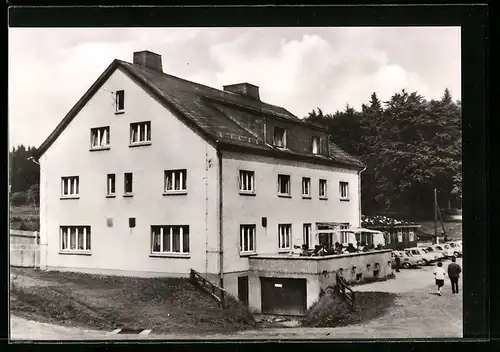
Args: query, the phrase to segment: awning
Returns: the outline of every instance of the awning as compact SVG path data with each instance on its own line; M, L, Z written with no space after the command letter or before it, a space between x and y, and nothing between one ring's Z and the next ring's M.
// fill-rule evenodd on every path
M373 238L373 246L381 245L385 245L385 240L383 232L364 228L356 228L340 229L336 229L318 230L313 232L317 237L321 234L333 234L348 233L353 234L364 233L368 233L372 234ZM356 240L352 237L348 239L348 242L353 242Z
M380 231L363 228L350 228L346 229L332 229L318 230L314 231L315 234L319 234L324 233L328 234L329 233L340 233L344 232L357 233L367 233L378 234L382 234L384 233Z

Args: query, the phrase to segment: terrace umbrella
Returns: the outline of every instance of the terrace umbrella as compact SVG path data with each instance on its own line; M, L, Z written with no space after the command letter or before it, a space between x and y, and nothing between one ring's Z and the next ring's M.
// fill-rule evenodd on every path
M346 232L350 234L365 233L369 233L373 234L373 246L377 246L378 244L385 245L385 240L382 232L380 231L363 228L357 228L340 229L334 229L318 230L313 233L319 237L320 234L333 234L335 238L338 238L342 232ZM348 243L356 243L355 237L348 236ZM335 242L337 241L332 241Z

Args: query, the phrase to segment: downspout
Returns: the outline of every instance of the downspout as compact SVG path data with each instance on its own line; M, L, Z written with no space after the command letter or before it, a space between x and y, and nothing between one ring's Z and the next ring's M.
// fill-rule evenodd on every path
M358 172L358 192L359 210L359 227L362 227L362 215L361 190L361 173L365 171L366 169L366 165L364 168L359 171Z
M219 175L218 176L219 198L219 265L220 287L224 289L224 281L223 274L224 276L223 263L223 174L222 169L223 165L222 158L222 154L219 148L217 148L218 166ZM216 141L217 145L220 141Z
M263 129L264 137L264 143L267 144L267 119L268 118L264 117L264 131Z

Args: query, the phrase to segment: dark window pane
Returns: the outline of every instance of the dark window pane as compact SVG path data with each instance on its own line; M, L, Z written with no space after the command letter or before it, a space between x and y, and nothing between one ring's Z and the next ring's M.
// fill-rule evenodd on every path
M255 226L254 228L253 226L249 228L249 250L255 250L254 243Z
M91 231L90 227L87 227L86 230L86 246L87 248L85 249L90 250L91 248Z
M170 227L164 227L163 230L163 251L166 252L171 252L170 235Z
M124 108L124 91L122 90L120 90L116 92L116 100L117 110L123 110Z
M71 229L70 227L70 249L72 250L76 249L76 228L72 227Z
M176 226L174 227L173 228L173 252L180 252L180 227Z
M183 229L183 252L185 253L189 253L190 249L189 242L189 226L184 226Z
M187 189L187 171L185 170L183 171L182 172L182 189L185 190Z
M67 228L62 228L62 249L67 249L68 245L67 247Z

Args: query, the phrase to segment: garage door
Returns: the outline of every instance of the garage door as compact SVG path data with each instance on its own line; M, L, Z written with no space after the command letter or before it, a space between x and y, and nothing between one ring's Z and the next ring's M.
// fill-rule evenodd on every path
M289 315L304 315L306 310L306 287L307 283L306 279L267 278L261 276L261 291L262 313L266 314Z

